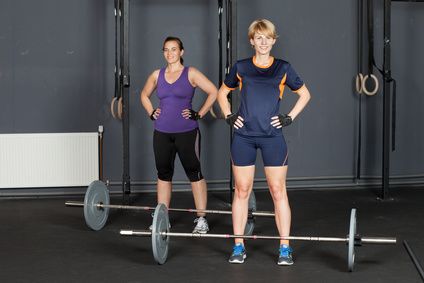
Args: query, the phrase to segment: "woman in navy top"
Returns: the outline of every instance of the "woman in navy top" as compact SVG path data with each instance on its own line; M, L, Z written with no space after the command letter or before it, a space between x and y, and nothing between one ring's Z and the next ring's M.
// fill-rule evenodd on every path
M275 58L270 55L271 50L276 41L277 36L274 25L269 20L261 19L253 22L249 27L248 36L255 53L253 57L238 61L231 69L218 93L218 101L228 124L234 127L234 138L231 147L231 155L235 184L235 192L232 206L234 235L242 235L247 221L248 211L248 199L253 186L257 148L261 150L266 178L275 208L275 220L280 236L290 236L291 212L286 190L286 178L288 166L288 157L287 146L283 136L282 127L290 125L304 108L310 99L310 94L303 81L297 74L289 62ZM300 96L289 114L279 114L280 104L286 86ZM293 265L292 250L288 240L280 240L278 265ZM237 238L230 257L229 262L234 263L243 263L246 255L243 239ZM228 93L238 87L240 91L240 105L237 113L232 113L227 98Z

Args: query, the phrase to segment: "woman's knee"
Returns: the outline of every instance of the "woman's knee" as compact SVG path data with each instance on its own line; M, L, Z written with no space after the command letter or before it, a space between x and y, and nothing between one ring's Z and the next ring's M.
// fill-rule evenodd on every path
M249 194L251 187L250 185L236 185L235 192L236 196L241 199L248 199L249 195Z
M288 198L287 196L286 187L285 185L277 184L270 184L269 187L270 192L273 199L278 201L287 199Z

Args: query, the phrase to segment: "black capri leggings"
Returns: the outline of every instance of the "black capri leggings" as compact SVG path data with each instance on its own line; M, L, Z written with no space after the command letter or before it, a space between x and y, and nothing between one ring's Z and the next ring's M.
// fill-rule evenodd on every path
M197 128L188 132L178 133L166 133L155 130L153 137L153 143L158 179L165 181L172 181L174 170L174 166L176 154L177 152L187 177L192 183L203 179L200 163L200 130Z

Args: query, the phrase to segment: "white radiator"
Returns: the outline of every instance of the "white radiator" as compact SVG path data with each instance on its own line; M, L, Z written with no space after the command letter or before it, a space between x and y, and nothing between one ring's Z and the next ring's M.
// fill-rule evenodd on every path
M94 180L99 180L98 132L93 133L64 133L30 134L0 134L0 188L57 187L86 186Z

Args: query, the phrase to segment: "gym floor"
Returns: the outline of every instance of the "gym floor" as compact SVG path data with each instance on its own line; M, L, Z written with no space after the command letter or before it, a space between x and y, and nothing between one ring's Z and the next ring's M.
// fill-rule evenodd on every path
M288 267L276 265L278 242L270 240L251 240L246 242L247 258L243 265L232 265L227 262L232 246L232 239L215 239L171 238L168 259L164 265L157 265L153 258L150 238L119 236L119 229L148 229L152 219L150 213L112 210L107 225L99 232L92 231L85 225L82 208L65 207L64 200L82 200L83 197L20 199L0 199L0 282L226 282L340 282L423 282L403 244L405 239L423 265L424 257L424 210L423 206L424 188L391 189L391 199L384 201L376 200L377 192L367 189L304 191L289 190L289 195L292 211L292 235L303 236L323 236L344 237L348 234L350 211L353 207L357 208L358 233L364 236L397 237L398 245L369 245L356 248L355 270L351 273L347 272L347 247L345 243L293 242L295 265ZM191 232L194 217L192 213L170 213L172 232ZM211 233L231 233L231 217L223 215L208 215ZM257 218L254 235L277 235L275 224L272 218ZM229 192L210 192L208 208L213 209L228 209ZM172 207L191 208L193 204L191 192L178 192L173 195ZM258 210L272 210L272 201L267 191L256 191ZM132 196L132 204L152 206L155 202L155 195L151 193ZM121 204L121 197L111 197L111 203Z

